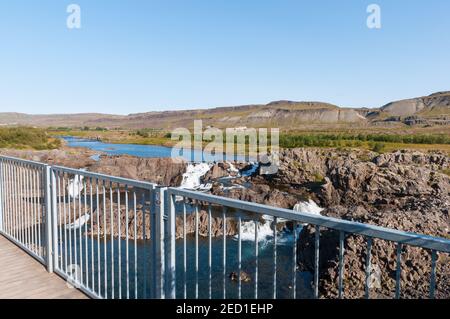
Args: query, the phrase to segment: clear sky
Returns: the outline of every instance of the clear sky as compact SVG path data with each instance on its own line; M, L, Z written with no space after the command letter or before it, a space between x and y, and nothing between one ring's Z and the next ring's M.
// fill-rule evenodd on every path
M392 100L424 95L443 90L450 90L450 0L413 0L208 0L0 0L0 112L52 113L97 112L124 114L157 110L199 108L269 102L278 99L327 101L341 106L362 107L378 107ZM382 29L368 29L366 8L372 2L381 6ZM81 6L81 29L67 29L67 5L75 3Z

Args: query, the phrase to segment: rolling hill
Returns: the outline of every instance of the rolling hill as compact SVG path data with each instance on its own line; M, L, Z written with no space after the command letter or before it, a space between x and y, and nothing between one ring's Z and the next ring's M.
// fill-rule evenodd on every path
M321 102L276 101L265 105L249 105L177 111L150 112L125 115L118 115L94 113L72 114L32 115L17 113L0 113L0 125L7 126L17 126L21 125L45 127L96 127L137 129L138 128L149 128L171 129L177 127L191 127L194 120L203 120L205 126L226 127L240 126L263 127L295 128L305 125L325 125L348 124L360 126L369 126L395 122L408 125L450 125L450 92L439 92L428 96L391 102L379 108L372 109L364 108L347 108Z

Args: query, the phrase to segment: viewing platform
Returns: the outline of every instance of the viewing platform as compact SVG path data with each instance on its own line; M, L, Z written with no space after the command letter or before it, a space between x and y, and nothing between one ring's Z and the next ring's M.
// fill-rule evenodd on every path
M77 289L68 287L65 280L55 274L50 274L43 265L0 234L0 299L87 299L86 295Z

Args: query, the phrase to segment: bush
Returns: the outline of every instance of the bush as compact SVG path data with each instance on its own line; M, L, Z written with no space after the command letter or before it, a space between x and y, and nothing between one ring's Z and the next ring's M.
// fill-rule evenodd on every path
M375 152L377 153L381 153L383 152L385 148L385 144L383 143L376 142L374 143L368 144L370 145L370 149Z

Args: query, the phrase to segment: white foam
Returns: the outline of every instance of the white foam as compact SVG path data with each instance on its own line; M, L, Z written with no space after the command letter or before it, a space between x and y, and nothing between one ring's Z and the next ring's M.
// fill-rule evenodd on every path
M239 171L231 162L227 161L226 163L229 165L228 172L231 173L239 173Z
M271 225L273 220L273 216L263 215L263 221L258 224L258 241L266 241L271 238L273 238L274 233L273 229ZM310 200L305 202L300 202L296 204L293 210L300 213L307 213L316 215L320 215L320 213L324 210L313 201ZM243 241L255 241L255 225L253 221L249 222L242 222L241 227L242 232L241 237ZM279 241L280 244L292 242L293 238L293 231L284 230L281 235ZM306 224L298 226L294 231L296 232L298 237L302 229ZM278 223L287 221L278 217Z
M84 186L83 185L84 176L80 175L75 175L73 179L70 179L67 189L67 191L70 197L75 199L76 198L80 195L83 190ZM85 169L82 169L82 171L85 171Z
M208 184L203 186L201 183L201 178L211 169L211 164L205 163L201 163L197 164L190 164L187 166L186 173L183 174L183 179L180 188L187 189L195 190L200 188L204 191ZM211 188L213 186L209 184Z
M67 225L65 228L69 230L76 230L82 227L90 220L90 216L89 214L85 214L78 219L74 221L74 223Z
M271 223L273 219L269 216L263 214L263 221L258 222L258 241L265 241L268 239L273 237L273 230L271 226ZM253 221L247 222L241 222L241 239L244 241L255 241L255 224ZM237 234L234 238L238 238Z
M300 202L295 205L293 209L295 212L302 213L306 213L320 216L322 214L320 214L324 209L317 205L314 201L310 199L309 201L305 202ZM308 224L302 224L305 226Z

